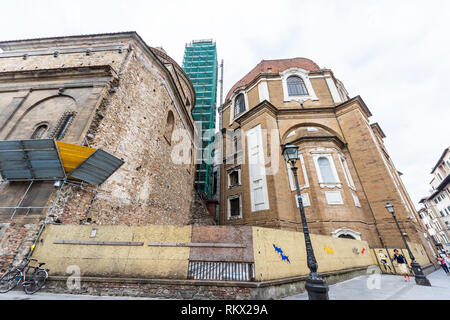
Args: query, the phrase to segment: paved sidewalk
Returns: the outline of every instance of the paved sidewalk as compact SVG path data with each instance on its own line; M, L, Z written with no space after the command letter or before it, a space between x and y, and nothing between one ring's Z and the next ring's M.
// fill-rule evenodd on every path
M405 282L403 276L387 275L381 275L378 284L374 276L362 276L330 286L329 296L331 300L450 300L450 276L447 276L442 269L440 269L427 276L432 286L433 287L417 286L412 276L410 282ZM282 300L308 300L307 292L300 294L288 297Z
M0 294L0 301L5 300L160 300L153 298L146 298L124 297L120 297L98 296L81 295L59 294L54 294L42 292L38 292L32 295L27 295L24 291L14 290L4 294Z

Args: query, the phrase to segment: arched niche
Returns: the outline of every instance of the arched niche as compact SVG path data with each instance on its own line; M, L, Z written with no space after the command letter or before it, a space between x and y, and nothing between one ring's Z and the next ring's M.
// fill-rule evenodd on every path
M338 229L333 232L332 233L332 237L337 238L344 238L348 239L361 240L361 233L358 232L345 227Z
M49 132L55 131L54 130L61 118L66 112L77 109L77 105L75 99L69 96L63 95L59 95L57 96L51 96L36 103L30 107L22 114L8 134L6 138L9 140L29 139L35 130L37 125L41 123L47 123Z
M328 138L332 139L336 139L342 143L342 138L336 132L329 128L325 126L319 124L311 123L305 123L303 124L299 124L292 127L288 130L286 132L283 136L283 144L289 144L294 143L302 139L315 139L313 138L321 139Z

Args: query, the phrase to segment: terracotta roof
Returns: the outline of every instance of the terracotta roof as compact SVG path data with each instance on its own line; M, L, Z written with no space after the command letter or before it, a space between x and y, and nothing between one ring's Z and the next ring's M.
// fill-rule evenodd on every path
M261 73L269 73L269 68L272 68L271 73L280 73L290 68L296 67L304 69L310 71L319 71L320 67L316 63L309 59L305 58L294 58L290 59L268 60L263 60L243 78L233 86L233 87L229 92L226 98L227 103L232 94L237 88L248 85L251 82Z

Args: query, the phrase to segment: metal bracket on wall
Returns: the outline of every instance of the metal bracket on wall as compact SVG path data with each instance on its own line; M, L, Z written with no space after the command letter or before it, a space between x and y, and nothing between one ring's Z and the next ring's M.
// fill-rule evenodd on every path
M243 244L223 243L168 243L154 242L150 242L149 241L148 246L153 247L185 247L212 248L246 248L247 246Z
M143 246L145 242L116 242L96 241L78 241L60 240L56 240L52 243L56 244L71 245L86 245L107 246Z
M15 208L12 214L10 219L13 220L14 217L17 211L17 209L19 209L23 202L30 189L34 182L34 180L32 180L29 185L21 199L17 206Z

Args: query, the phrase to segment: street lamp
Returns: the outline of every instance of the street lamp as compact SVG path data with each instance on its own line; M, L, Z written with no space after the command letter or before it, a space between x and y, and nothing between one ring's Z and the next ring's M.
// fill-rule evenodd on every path
M299 185L296 164L298 160L298 147L294 145L287 145L283 147L283 155L287 163L290 163L294 176L297 189L297 195L305 240L307 259L307 264L310 271L309 277L306 281L305 287L307 291L310 300L329 300L328 292L329 290L328 286L324 280L320 276L317 272L318 266L314 253L310 238L309 231L307 224L304 208Z
M387 203L385 207L389 213L391 213L397 226L398 230L399 230L405 245L410 257L411 261L411 265L415 278L416 284L418 285L427 286L431 286L431 284L424 274L422 269L419 263L415 261L415 258L408 245L403 232L401 230L396 217L395 213L394 206L389 203Z

